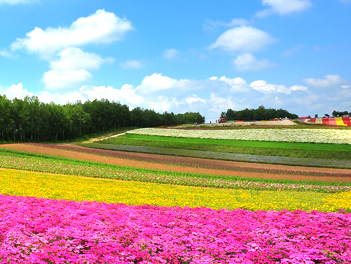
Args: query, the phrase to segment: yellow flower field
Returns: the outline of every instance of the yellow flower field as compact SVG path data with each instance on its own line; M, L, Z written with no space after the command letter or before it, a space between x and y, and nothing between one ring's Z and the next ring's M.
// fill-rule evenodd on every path
M225 208L230 209L240 208L252 210L281 210L285 209L290 210L315 210L327 212L338 211L339 208L350 210L351 206L350 200L351 196L350 192L337 194L283 191L228 190L228 189L205 188L149 183L103 179L90 178L67 175L61 175L6 169L0 169L0 193L14 195L41 197L55 199L62 199L78 201L95 201L111 203L123 203L133 205L139 205L146 204L171 207L173 206L206 207L217 209Z

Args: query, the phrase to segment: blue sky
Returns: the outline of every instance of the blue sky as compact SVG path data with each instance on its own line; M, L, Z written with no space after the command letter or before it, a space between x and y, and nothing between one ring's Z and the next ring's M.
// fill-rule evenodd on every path
M218 119L221 112L228 109L241 110L245 108L256 108L262 104L267 108L282 108L301 116L330 114L334 110L351 112L351 0L252 0L248 1L194 0L147 1L143 0L126 1L86 0L0 0L0 93L11 99L35 95L43 102L62 103L106 98L112 101L118 101L132 108L136 106L161 112L183 113L187 111L199 112L206 117L206 121Z

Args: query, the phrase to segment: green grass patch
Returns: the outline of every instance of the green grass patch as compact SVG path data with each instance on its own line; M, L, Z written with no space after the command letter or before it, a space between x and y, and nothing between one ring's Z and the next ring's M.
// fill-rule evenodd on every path
M230 153L235 153L259 155L270 156L292 157L303 158L331 159L344 160L351 160L351 145L345 144L328 144L306 143L278 142L253 141L231 140L206 139L190 138L181 138L157 136L128 134L100 141L101 144L122 145L145 146L165 147L166 148L185 149Z
M218 145L235 146L248 147L271 148L294 149L308 150L312 149L316 150L337 151L347 151L351 152L351 145L347 144L330 144L308 143L281 142L263 141L255 141L233 140L212 139L190 138L180 138L160 136L128 134L122 136L126 137L130 140L144 141L163 142L171 142L175 146L179 143L195 144ZM112 141L118 139L118 137L114 137L116 138L111 138ZM111 139L108 139L101 142L102 143Z

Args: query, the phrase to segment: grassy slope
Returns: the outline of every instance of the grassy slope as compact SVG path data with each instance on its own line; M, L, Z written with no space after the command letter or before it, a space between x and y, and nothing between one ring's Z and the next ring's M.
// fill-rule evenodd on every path
M229 153L238 153L260 155L271 156L294 157L304 158L307 157L311 158L351 160L351 145L325 144L303 143L275 142L248 141L232 140L219 140L201 139L179 138L155 136L137 135L132 135L128 134L121 136L107 139L100 142L104 144L121 145L148 146L152 146L182 149L200 150Z

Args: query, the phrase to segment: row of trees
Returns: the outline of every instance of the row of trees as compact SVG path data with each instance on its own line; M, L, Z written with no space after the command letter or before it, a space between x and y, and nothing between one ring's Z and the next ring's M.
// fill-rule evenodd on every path
M346 111L338 111L334 110L332 113L333 116L335 117L339 117L351 115L351 110L350 112Z
M332 113L332 117L336 117L351 116L351 112L345 111L338 111L334 110ZM331 116L328 114L324 114L323 118L324 117L330 118L329 117ZM317 118L319 117L318 114L314 114L316 115L313 117ZM311 116L307 116L310 118L311 118Z
M227 112L222 112L220 117L225 119L228 120L268 120L276 118L284 118L286 117L291 119L298 118L297 114L292 114L287 111L288 110L278 109L273 109L271 108L267 109L262 105L255 109L249 109L247 108L243 110L237 111L230 109L227 110Z
M198 113L188 112L184 114L177 114L164 112L163 114L157 113L153 110L143 109L139 107L130 110L127 105L123 105L119 102L111 102L106 99L82 102L78 101L64 105L59 105L52 102L48 104L40 102L36 96L26 97L22 100L17 98L10 100L4 95L0 95L0 141L45 141L68 140L73 139L91 133L98 132L125 127L153 127L165 125L173 125L189 123L205 123L205 118Z

